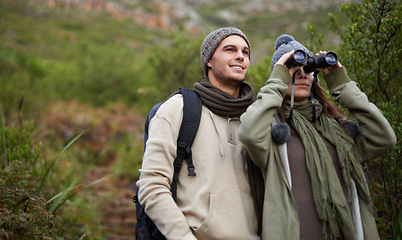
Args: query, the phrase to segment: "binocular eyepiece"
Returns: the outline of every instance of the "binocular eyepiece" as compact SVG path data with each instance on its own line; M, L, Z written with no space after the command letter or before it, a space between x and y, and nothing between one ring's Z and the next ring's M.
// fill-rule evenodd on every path
M335 65L338 61L338 57L336 53L332 51L326 52L328 53L316 55L312 52L311 51L307 53L303 50L302 49L298 49L292 54L286 62L285 64L289 69L296 66L304 66L303 68L304 72L309 73L314 71L318 68L326 68L326 67Z

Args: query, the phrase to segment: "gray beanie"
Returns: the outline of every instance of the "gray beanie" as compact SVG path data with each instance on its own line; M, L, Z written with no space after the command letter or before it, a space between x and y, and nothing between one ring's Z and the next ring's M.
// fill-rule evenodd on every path
M274 66L281 57L292 50L296 50L301 49L305 51L308 54L309 50L297 41L295 40L293 36L286 34L284 34L279 37L278 38L275 43L275 50L276 50L272 57L271 62L271 73L274 67Z
M229 36L233 35L237 35L243 38L246 42L249 48L250 48L250 44L246 36L241 30L234 27L225 27L216 30L210 33L203 41L202 46L201 44L200 54L201 64L203 68L205 75L207 75L207 68L208 70L207 64L209 60L210 60L216 49L223 40Z

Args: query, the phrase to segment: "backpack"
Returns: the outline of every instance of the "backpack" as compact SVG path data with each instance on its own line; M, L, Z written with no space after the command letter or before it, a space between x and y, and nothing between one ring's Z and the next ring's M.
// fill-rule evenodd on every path
M188 176L195 176L195 169L192 160L191 147L198 129L201 116L202 104L200 97L193 89L180 88L178 93L182 94L183 98L183 118L177 142L177 153L174 162L174 171L173 180L171 186L172 197L176 202L177 194L177 183L179 174L183 160L187 161L187 167L189 172ZM160 232L146 213L144 207L138 202L138 194L139 188L137 187L135 196L133 196L133 200L136 205L136 213L137 223L135 229L136 239L139 240L152 240L150 239L162 240L166 239ZM148 130L149 122L156 113L158 109L164 102L160 102L152 108L145 122L144 135L144 153L146 148L146 142L148 138Z

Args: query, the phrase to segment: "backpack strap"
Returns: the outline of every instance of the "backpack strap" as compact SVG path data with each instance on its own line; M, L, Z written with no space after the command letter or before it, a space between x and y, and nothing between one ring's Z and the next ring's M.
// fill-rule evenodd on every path
M181 166L184 159L187 163L187 167L189 172L188 176L195 176L196 174L194 170L195 169L193 164L191 148L197 132L201 118L202 104L201 100L198 94L192 89L182 88L182 86L179 90L183 97L183 118L179 134L177 141L177 151L176 158L174 161L174 171L173 180L171 186L171 190L173 198L176 202L177 192L177 183Z
M146 144L148 137L148 132L150 120L153 118L159 108L164 102L159 102L159 103L153 106L148 115L144 126L144 153L146 149Z

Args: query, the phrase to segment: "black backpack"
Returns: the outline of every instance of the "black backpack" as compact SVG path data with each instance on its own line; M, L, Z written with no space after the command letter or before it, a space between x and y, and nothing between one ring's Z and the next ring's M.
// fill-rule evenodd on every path
M191 147L198 129L201 116L202 104L200 97L194 90L185 88L180 88L178 93L182 94L183 98L183 118L177 142L177 151L176 158L174 161L174 174L171 186L171 190L173 198L176 202L177 192L177 182L180 170L184 159L187 163L189 173L188 176L196 176L194 166L192 160ZM137 197L139 188L136 189L136 194L133 198L133 200L136 205L136 211L137 223L135 229L136 240L152 240L150 239L162 240L166 239L160 232L146 213L144 209L140 204ZM163 102L162 102L155 105L151 110L145 122L144 135L144 153L146 148L146 142L148 138L148 126L150 121L157 111Z

